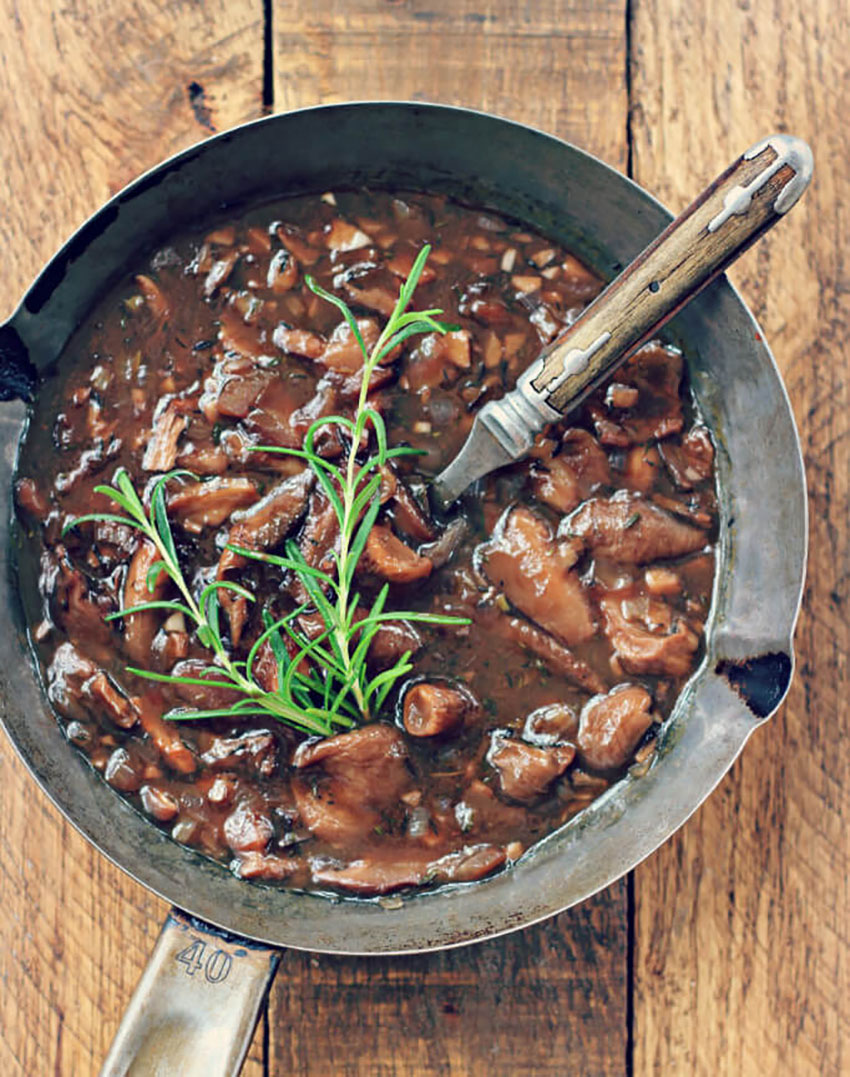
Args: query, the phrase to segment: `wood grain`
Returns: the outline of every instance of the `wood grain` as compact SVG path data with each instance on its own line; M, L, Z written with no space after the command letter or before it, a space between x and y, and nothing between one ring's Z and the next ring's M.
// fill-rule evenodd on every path
M219 0L201 5L176 2L138 3L73 0L60 8L43 0L1 0L0 120L4 134L0 151L5 189L0 235L4 258L4 316L57 245L113 192L158 160L221 127L260 115L262 91L262 3L258 0ZM0 737L0 1071L6 1077L81 1077L96 1073L158 932L165 906L95 853L58 814L27 775L4 736ZM250 1077L263 1073L262 1035L244 1072Z
M409 958L339 959L291 953L286 955L270 1001L270 1072L398 1077L450 1074L486 1077L522 1073L561 1075L572 1066L589 1075L625 1073L627 968L626 889L622 882L580 908L527 931L460 951ZM383 98L436 100L492 111L566 137L622 168L626 162L625 9L624 2L511 4L502 0L381 3L376 0L320 0L308 6L274 0L275 109L349 99Z
M764 326L784 373L801 429L810 487L812 550L805 606L797 638L798 673L787 707L757 734L721 788L682 832L639 870L636 877L633 1074L836 1075L850 1070L848 735L850 444L848 361L850 274L844 252L848 227L850 138L846 125L848 0L630 0L631 84L626 87L626 0L519 3L435 0L273 0L275 108L372 97L431 99L485 108L567 137L623 169L631 158L636 178L678 211L724 162L774 127L809 137L816 156L816 183L803 202L733 273ZM65 236L115 189L169 152L262 110L263 0L71 0L60 8L41 0L0 0L0 112L6 200L0 219L8 313L21 290ZM408 959L352 960L287 954L273 998L268 1072L403 1074L624 1073L626 1066L625 899L622 885L546 925L469 950ZM30 1077L95 1074L160 926L162 905L93 852L44 799L0 736L0 1073ZM265 1070L261 1038L244 1072L255 1077Z
M787 706L755 735L729 777L684 830L636 873L635 1074L838 1075L850 1070L850 962L847 942L850 919L850 818L848 677L850 577L850 379L850 270L846 261L850 144L845 120L850 22L846 0L687 3L637 0L632 9L633 160L636 178L677 210L720 163L775 128L809 139L815 154L815 181L802 203L731 273L760 319L785 377L800 429L809 484L811 550L804 606L797 635L798 669Z
M270 1019L271 1073L345 1077L421 1077L432 1074L455 1074L467 1077L503 1077L524 1073L542 1077L560 1077L574 1067L589 1076L625 1073L626 1029L626 908L622 883L572 911L520 933L459 950L404 958L343 958L287 953L273 991ZM321 1029L316 1015L324 1015Z
M72 230L114 192L163 158L221 128L256 117L262 112L263 0L216 0L187 4L177 0L72 0L60 8L44 0L2 0L0 7L0 41L4 42L0 67L0 118L4 135L0 156L7 195L0 221L0 238L5 252L4 277L8 306Z
M591 150L616 167L625 168L626 52L626 0L537 0L533 3L509 3L502 0L318 0L306 5L295 0L273 0L275 109L284 110L311 104L370 99L427 100L482 109L536 126Z

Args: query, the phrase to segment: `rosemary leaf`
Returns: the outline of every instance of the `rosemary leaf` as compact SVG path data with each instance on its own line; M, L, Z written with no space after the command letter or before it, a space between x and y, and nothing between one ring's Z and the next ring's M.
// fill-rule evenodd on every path
M233 657L222 631L221 592L255 603L257 596L241 583L216 579L202 587L197 597L182 571L168 512L166 492L170 483L195 476L181 468L162 475L151 485L148 511L125 469L119 468L111 485L95 488L127 514L91 513L69 523L63 532L84 522L111 520L134 529L155 545L159 557L148 570L146 584L152 593L164 572L180 597L155 599L106 616L109 622L150 609L181 613L191 622L199 643L211 652L210 677L181 676L128 667L128 673L156 682L228 689L240 696L232 705L218 708L173 708L164 717L177 721L224 717L237 719L252 715L269 715L304 732L325 736L368 720L380 711L394 687L412 668L410 651L374 677L367 668L369 649L382 625L401 620L440 626L465 625L469 620L455 616L386 609L390 587L385 584L363 616L360 594L353 591L357 568L381 509L382 470L389 461L422 452L405 445L389 446L384 418L368 403L369 382L377 364L413 336L428 332L444 333L458 328L438 321L440 309L408 310L431 247L425 246L418 254L391 315L369 352L354 316L344 301L305 276L306 286L341 312L363 356L358 399L353 415L329 415L311 423L300 449L253 445L253 451L283 453L306 462L336 516L340 535L333 552L335 571L308 564L297 544L288 538L281 554L228 545L227 550L293 574L300 582L308 600L277 619L268 608L261 611L262 629L243 660ZM324 459L316 449L317 435L327 426L341 433L345 448L340 464ZM276 665L276 691L270 691L254 677L260 650L268 643ZM297 618L311 611L322 620L321 630L306 635Z

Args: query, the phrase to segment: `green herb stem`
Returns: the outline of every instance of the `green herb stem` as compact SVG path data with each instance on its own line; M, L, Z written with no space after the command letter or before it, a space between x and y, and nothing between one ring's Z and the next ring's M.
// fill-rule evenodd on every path
M136 529L154 544L159 558L147 573L147 589L153 594L160 574L165 573L178 589L180 600L154 598L107 616L109 621L156 609L182 613L193 622L199 642L215 656L208 669L215 679L165 674L129 667L133 675L159 682L225 688L242 696L233 706L203 709L179 708L164 716L176 720L268 714L305 732L329 736L336 728L349 728L379 712L394 685L412 668L408 651L391 667L371 676L367 666L367 653L377 631L391 619L445 626L470 623L464 618L410 611L384 612L390 586L384 584L366 615L355 620L360 598L354 591L354 574L380 510L381 469L391 460L415 452L404 446L388 448L386 428L380 415L368 406L369 381L377 365L409 337L424 332L444 333L454 328L435 320L441 310L407 311L431 247L422 248L400 293L396 306L370 352L366 348L356 320L347 305L306 276L307 287L341 311L363 355L362 378L354 417L326 416L312 423L299 450L259 445L255 451L285 453L305 460L335 511L339 526L339 544L334 553L335 575L308 564L294 540L285 542L285 556L229 546L235 553L294 572L322 620L324 628L309 640L296 620L308 607L303 604L276 621L263 610L264 630L251 646L246 661L234 660L220 633L220 591L226 591L253 603L256 597L240 583L217 579L203 587L197 599L181 570L167 512L165 494L167 483L192 474L178 469L161 476L154 484L147 513L124 468L115 473L114 486L95 487L127 514L93 513L73 520L65 530L87 521L113 520ZM350 438L344 470L316 453L315 436L326 425L336 426ZM254 663L261 646L268 642L277 664L277 691L271 693L254 679ZM374 438L376 450L359 464L364 439L367 448ZM288 653L285 638L295 643L295 655Z

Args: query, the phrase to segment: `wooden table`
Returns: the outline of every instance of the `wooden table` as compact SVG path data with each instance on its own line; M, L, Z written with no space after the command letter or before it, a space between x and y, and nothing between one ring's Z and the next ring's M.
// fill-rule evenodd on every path
M345 99L412 98L467 104L529 122L597 153L679 210L698 187L753 140L776 128L801 134L814 144L817 180L802 205L732 273L769 336L786 380L802 435L810 488L812 557L798 637L798 671L787 705L756 736L716 793L678 835L630 877L577 909L536 928L471 949L409 959L359 960L286 954L245 1074L378 1075L640 1074L829 1075L850 1072L850 905L847 825L850 820L848 669L850 588L850 287L847 93L850 83L848 0L579 0L508 3L503 0L110 0L0 0L4 207L0 216L6 312L57 244L109 195L162 157L226 127L274 110ZM33 1077L95 1074L160 926L164 905L95 854L46 801L2 738L0 755L0 1074Z

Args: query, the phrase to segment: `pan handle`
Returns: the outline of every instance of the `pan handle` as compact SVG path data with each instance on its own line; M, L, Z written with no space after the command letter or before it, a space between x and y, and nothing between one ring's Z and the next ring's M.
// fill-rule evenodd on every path
M184 1077L237 1077L251 1041L259 1013L280 961L281 951L219 930L174 908L167 917L150 960L136 988L101 1071L100 1077L152 1077L169 1072Z

